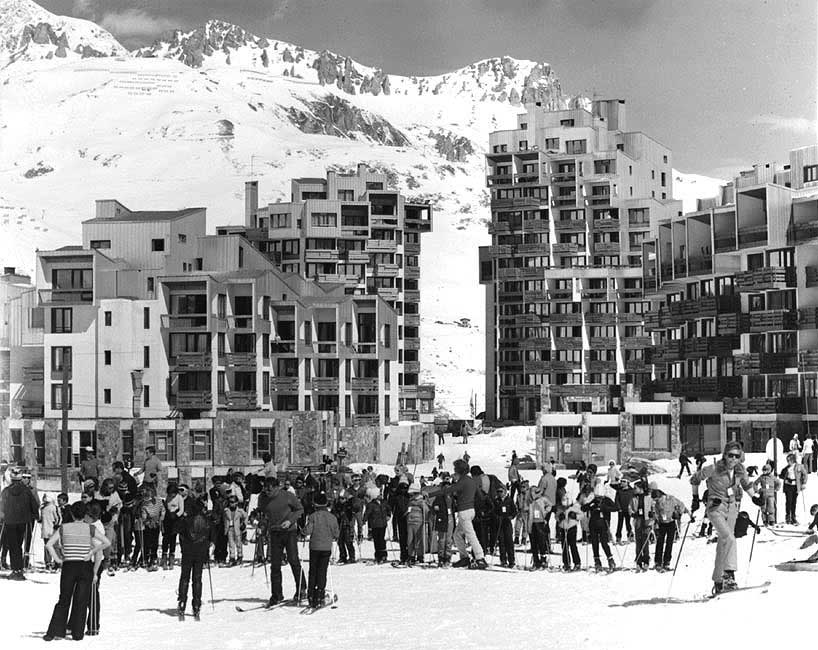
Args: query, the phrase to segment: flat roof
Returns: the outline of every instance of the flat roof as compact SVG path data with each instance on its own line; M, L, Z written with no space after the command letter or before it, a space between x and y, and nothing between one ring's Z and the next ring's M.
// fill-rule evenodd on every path
M203 207L194 207L180 210L168 211L129 211L119 215L108 218L92 218L82 222L84 224L92 223L129 222L172 221L206 209Z

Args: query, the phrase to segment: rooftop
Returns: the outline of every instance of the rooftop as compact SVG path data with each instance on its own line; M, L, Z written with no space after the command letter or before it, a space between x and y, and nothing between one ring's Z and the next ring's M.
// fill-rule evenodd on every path
M107 218L101 218L97 217L84 221L83 224L95 223L124 222L172 221L195 213L204 210L204 207L194 207L180 210L170 211L132 211L124 212L118 215Z

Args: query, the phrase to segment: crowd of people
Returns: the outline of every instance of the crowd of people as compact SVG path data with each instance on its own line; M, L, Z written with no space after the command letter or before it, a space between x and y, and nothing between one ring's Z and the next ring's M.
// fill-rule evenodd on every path
M681 537L680 521L705 504L702 533L714 529L717 543L713 581L716 592L735 588L736 539L754 525L740 508L742 490L748 492L759 507L763 525L776 524L777 491L784 489L787 523L796 525L794 503L805 487L808 473L793 451L779 473L768 460L755 480L744 465L740 444L728 443L721 457L708 466L699 454L690 481L694 492L690 508L649 479L647 469L625 477L612 460L604 473L595 464L583 465L570 477L557 477L556 465L547 461L535 486L522 476L514 452L505 482L460 458L453 462L453 472L433 470L431 477L415 477L406 465L397 465L391 478L368 467L359 473L305 472L283 475L268 457L260 472L245 476L240 470L211 478L210 485L160 484L162 466L150 448L143 468L133 471L117 460L107 473L91 453L81 467L82 491L79 500L71 504L66 493L40 501L28 475L14 468L0 501L3 567L10 556L11 579L25 579L37 526L44 545L45 569L61 570L60 591L46 639L98 633L100 619L99 580L118 571L171 569L177 564L176 549L181 548L178 610L183 617L192 585L192 612L198 617L202 602L202 573L212 565L231 567L245 563L244 547L252 547L252 565L270 565L270 595L267 607L304 600L313 609L325 604L328 567L337 544L337 564L361 562L363 539L372 540L376 565L391 561L395 567L410 567L418 563L478 569L490 567L485 557L498 558L497 567L577 571L583 568L579 544L592 554L594 570L616 570L615 545L633 545L637 571L654 570L671 570L675 542ZM289 564L297 590L292 599L285 601L281 572ZM302 566L298 542L309 543L309 569ZM561 558L552 568L551 555ZM394 542L387 551L387 536Z

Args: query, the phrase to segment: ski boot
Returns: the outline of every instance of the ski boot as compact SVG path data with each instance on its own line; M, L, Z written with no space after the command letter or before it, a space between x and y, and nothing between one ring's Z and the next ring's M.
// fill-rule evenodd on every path
M610 571L612 571L616 569L616 565L614 561L613 557L609 557L608 560L608 567Z
M594 564L594 568L596 572L600 572L602 569L602 564L600 559L596 558L595 557Z
M193 614L194 620L198 621L202 620L200 618L200 609L198 608L194 608L193 610Z
M479 558L469 565L469 569L480 570L484 570L488 568L488 566L484 558Z
M167 568L167 554L163 553L160 560L159 564L161 569L166 570Z
M724 586L723 582L719 581L714 581L712 591L712 595L715 596L723 592L724 590Z
M166 570L172 570L174 566L175 562L175 559L173 553L168 556L167 562L164 568Z
M723 586L723 591L731 591L737 589L737 584L735 578L735 570L725 570L723 574L722 580Z
M455 562L450 565L454 568L462 568L469 567L470 563L471 563L468 557L460 557L462 558Z
M177 616L180 621L184 621L185 617L185 603L179 602L177 606Z

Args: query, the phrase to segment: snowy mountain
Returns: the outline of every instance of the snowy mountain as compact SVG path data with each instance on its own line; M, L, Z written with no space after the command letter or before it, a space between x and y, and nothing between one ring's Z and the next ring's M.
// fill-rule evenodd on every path
M485 60L447 74L431 77L398 77L330 52L320 53L255 35L233 25L212 21L199 30L174 33L131 54L94 23L54 16L28 0L0 0L0 96L0 227L2 264L33 270L35 249L64 245L79 239L80 222L93 214L93 199L111 196L136 209L173 209L193 205L207 205L209 226L243 222L243 182L255 176L262 201L288 200L291 177L322 175L326 169L353 170L359 161L386 172L405 194L435 203L434 232L424 237L421 257L423 378L437 383L440 405L458 415L466 415L472 390L482 404L484 292L477 279L478 247L490 242L485 224L489 215L483 156L490 131L513 125L522 99L535 98L554 108L586 101L563 94L559 80L548 64L504 58ZM81 44L108 56L88 57L75 51ZM52 43L51 32L69 45Z

